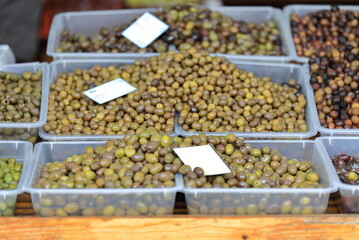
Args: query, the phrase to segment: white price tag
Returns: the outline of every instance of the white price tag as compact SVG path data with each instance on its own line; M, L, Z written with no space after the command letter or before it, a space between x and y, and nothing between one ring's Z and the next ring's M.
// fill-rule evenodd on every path
M101 85L85 91L82 93L84 94L88 97L100 104L102 104L132 92L138 89L134 87L122 79L120 78L119 78L106 83L105 83Z
M204 175L215 175L229 173L232 171L229 168L224 162L210 145L203 145L201 146L190 147L182 148L175 148L173 149L179 157L183 163L190 166L192 170L196 167L201 167L204 171Z
M169 26L156 17L150 13L146 12L132 24L126 29L122 33L122 35L135 44L141 48L145 48L160 36L164 32L169 28Z

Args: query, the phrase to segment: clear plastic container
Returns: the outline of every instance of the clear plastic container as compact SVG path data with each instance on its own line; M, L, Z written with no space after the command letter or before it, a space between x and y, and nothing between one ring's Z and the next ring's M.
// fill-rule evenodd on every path
M8 45L0 45L0 65L11 64L15 63L15 57L11 49Z
M353 156L359 156L359 137L320 137L315 140L318 145L321 149L324 155L324 159L329 166L331 178L335 185L339 188L340 196L341 196L340 207L341 212L346 213L359 213L359 185L352 185L343 183L339 178L336 172L335 168L331 162L331 158L333 158L339 154L342 153L348 154Z
M34 63L24 63L18 64L4 65L0 66L0 71L9 72L13 73L20 74L27 71L34 72L38 70L42 70L42 84L41 103L39 119L37 122L31 123L15 123L0 122L0 140L25 140L34 143L37 141L39 129L41 127L46 123L47 111L48 103L49 85L48 81L49 67L47 63L32 62Z
M307 15L313 12L319 11L321 10L330 9L330 5L289 5L284 8L284 19L283 23L285 28L284 30L285 34L289 34L285 37L290 39L289 48L290 56L303 62L303 61L308 62L309 58L300 57L297 55L291 32L290 25L290 13L296 13L300 17ZM322 134L320 135L328 136L328 135L332 136L339 135L349 135L355 136L359 135L359 129L332 129L326 128L321 126L319 119L317 110L315 104L314 107L315 114L313 114L313 122L316 130ZM339 9L346 10L359 11L359 6L339 5ZM305 67L305 72L310 75L308 63ZM310 91L313 92L312 86L309 87Z
M310 188L298 188L294 189L288 188L272 188L268 189L252 188L232 188L228 189L222 188L211 189L207 188L198 189L192 188L184 188L185 197L189 214L199 215L245 215L268 214L310 214L314 213L319 214L326 211L330 193L334 192L338 189L334 184L329 171L329 167L322 151L316 146L314 141L304 140L306 141L290 141L284 140L278 141L270 141L259 140L255 141L245 141L258 149L263 146L268 146L272 149L276 149L289 159L296 158L301 161L306 160L310 161L314 169L318 174L320 179L320 183L324 184L324 188L308 189Z
M70 72L74 71L77 68L88 69L94 66L99 65L105 67L113 65L115 66L120 65L132 64L136 59L129 60L111 59L113 60L108 59L102 60L83 60L79 59L79 60L74 59L72 60L64 60L54 61L50 64L51 74L49 80L49 85L51 85L55 80L59 73ZM117 139L121 138L125 135L56 135L48 134L41 126L39 133L40 137L45 140L56 141L69 141L67 140L73 141L106 140ZM167 135L173 136L177 135L175 131ZM48 98L47 103L48 105Z
M253 72L257 76L263 77L267 76L272 78L272 80L278 84L281 84L293 78L301 85L301 90L305 96L307 101L306 110L306 121L308 128L308 132L233 132L236 136L240 136L249 139L267 138L270 139L286 139L290 138L295 139L306 139L315 136L317 132L314 127L313 120L313 115L315 111L314 96L309 83L309 74L305 71L303 66L294 64L265 63L255 62L249 62L233 61L239 68L249 72ZM176 120L176 133L183 136L189 136L202 133L200 132L196 132L184 131L181 126L178 125ZM227 132L208 132L207 135L225 135L230 134Z
M13 158L17 161L23 163L23 167L22 172L19 183L17 188L12 190L0 190L0 216L10 216L14 215L15 205L17 197L19 194L23 193L23 189L29 169L31 165L30 162L32 158L32 149L33 145L29 142L23 141L0 141L0 158Z
M132 20L137 16L142 14L147 11L153 12L158 11L158 9L151 8L147 9L115 10L76 12L69 12L58 14L53 19L50 30L47 48L47 55L51 56L56 60L60 59L91 58L138 58L151 56L151 53L65 53L57 53L56 48L60 45L61 31L66 28L69 29L71 33L82 33L88 35L92 35L97 34L99 29L102 27L108 26L109 27L126 23ZM285 27L282 21L282 12L278 9L270 7L218 7L211 10L217 11L231 17L236 20L240 20L249 21L257 23L274 19L278 25L278 27L281 32L283 46L282 50L284 54L283 56L267 56L225 55L230 59L264 61L271 61L284 62L290 60L289 53L289 44L290 38L284 32Z
M288 5L283 8L283 17L282 22L284 27L283 31L285 34L285 38L289 40L288 48L289 52L289 55L294 58L299 58L297 57L304 58L297 55L291 32L290 23L290 15L291 13L295 13L300 17L302 17L311 13L314 12L322 10L329 10L331 7L331 5L308 5L304 4L298 5L292 4L294 5ZM359 6L351 5L339 5L340 10L346 10L359 11ZM308 57L307 60L308 62Z
M87 146L93 146L104 145L105 141L89 141L85 142L44 142L36 144L33 155L33 165L27 180L27 184L24 190L31 194L33 207L36 215L45 216L62 216L75 215L98 216L132 216L143 215L148 216L152 215L159 216L172 214L174 206L176 193L181 187L177 184L179 176L176 176L176 186L171 188L155 188L151 189L147 188L125 189L41 189L32 187L41 176L42 167L48 162L63 161L68 157L73 155L82 153Z

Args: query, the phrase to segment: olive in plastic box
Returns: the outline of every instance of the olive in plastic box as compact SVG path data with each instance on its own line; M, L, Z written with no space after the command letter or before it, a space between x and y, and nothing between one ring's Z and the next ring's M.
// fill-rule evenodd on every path
M328 169L329 167L320 149L316 146L314 141L308 140L300 141L278 140L256 140L244 142L249 143L254 147L259 148L267 146L273 149L277 149L281 154L289 159L295 158L301 161L306 160L310 162L313 168L319 175L320 182L325 187L312 189L308 188L210 188L184 188L184 192L189 213L193 215L246 215L269 214L317 214L324 213L327 207L330 193L335 192L337 189L332 180Z
M294 58L306 59L308 61L309 59L304 57L298 56L295 47L293 39L291 32L290 21L290 16L292 13L296 13L299 17L302 17L317 11L326 10L330 10L331 6L332 5L315 5L299 4L301 5L291 4L293 5L288 5L283 8L283 15L284 17L282 22L283 22L284 29L283 32L285 32L285 36L289 41L288 47L289 49L290 56ZM344 10L359 11L359 6L353 5L339 5L339 9Z
M340 208L341 212L346 213L359 213L359 185L352 185L344 183L340 180L336 172L335 168L331 162L331 159L338 155L338 154L343 153L354 156L359 156L359 137L320 137L316 139L316 141L323 152L325 156L325 160L330 167L330 173L335 185L339 188L341 199Z
M295 59L299 59L302 61L308 62L309 58L301 57L297 55L293 39L291 32L290 23L290 15L295 12L300 18L311 13L322 10L328 10L332 7L329 5L287 5L284 9L284 22L283 20L285 32L289 36L285 36L290 39L289 48L290 55ZM319 119L318 114L316 107L315 108L315 115L313 115L313 122L316 130L320 132L322 136L323 135L331 135L329 136L342 135L340 136L346 135L359 136L359 129L332 129L326 128L321 126ZM351 5L339 5L340 10L344 10L359 11L359 6ZM309 75L309 65L306 65L306 71ZM313 91L311 86L309 91Z
M11 64L15 63L15 57L11 49L8 45L0 45L0 65Z
M24 141L0 141L0 158L6 158L4 159L13 158L18 162L23 163L23 166L21 176L18 185L16 189L8 190L0 190L0 216L10 216L14 215L15 205L17 197L19 194L23 193L23 188L26 181L26 176L30 167L30 163L32 156L32 150L33 146L32 143Z
M136 216L140 215L145 216L159 216L172 214L174 206L176 193L181 187L177 184L178 175L176 177L176 187L164 188L106 189L42 189L33 187L41 176L41 172L44 165L48 162L62 161L71 156L82 153L88 145L94 147L101 145L105 145L106 141L92 141L74 142L44 142L36 144L33 155L33 164L24 190L30 193L34 210L36 215L45 216Z
M151 53L113 53L105 52L99 53L93 52L87 53L65 52L56 52L56 48L59 46L61 39L61 31L66 28L72 33L81 33L89 36L97 34L101 27L111 27L127 23L133 20L137 16L139 16L146 12L155 12L159 9L149 8L147 9L114 10L96 11L74 12L69 12L58 14L53 19L50 30L48 43L46 52L56 60L60 59L91 58L135 58L151 56ZM277 24L281 34L283 56L235 55L223 54L229 58L259 61L271 61L284 62L290 60L289 53L289 41L288 34L284 33L285 28L282 22L282 12L278 9L270 7L218 7L211 10L217 11L234 19L257 23L273 19ZM170 49L175 48L172 45Z
M104 67L113 66L133 64L135 59L122 60L118 59L114 60L107 59L99 60L85 60L77 59L79 60L73 59L75 60L65 60L53 61L50 65L51 74L49 80L49 85L55 82L56 79L59 73L72 72L78 68L85 69L89 69L94 66L99 65ZM45 131L43 127L41 127L39 133L40 137L45 140L54 141L87 141L98 140L96 141L105 140L118 139L123 137L125 135L57 135L49 134ZM171 133L165 133L168 135L173 136L177 135L175 131Z
M254 73L255 76L262 77L270 77L272 81L280 85L281 84L286 82L291 79L295 79L301 86L301 90L305 97L307 102L305 110L306 115L305 119L308 129L306 132L232 132L233 134L249 139L257 139L261 138L272 139L307 139L316 135L317 132L314 127L313 121L313 117L315 113L315 109L314 96L309 83L309 74L304 71L305 67L297 64L288 64L254 62L232 61L234 63L241 69L245 71ZM183 130L181 126L178 125L176 120L176 133L182 136L186 136L196 135L202 133L212 135L223 136L229 134L228 132L195 132Z
M38 70L42 70L42 78L41 101L39 119L37 122L30 123L6 122L0 122L0 140L25 140L34 143L37 141L39 130L46 122L48 102L49 85L48 80L48 64L46 63L32 62L34 63L26 63L18 64L4 65L0 66L0 71L15 73L19 75L25 72L35 72Z

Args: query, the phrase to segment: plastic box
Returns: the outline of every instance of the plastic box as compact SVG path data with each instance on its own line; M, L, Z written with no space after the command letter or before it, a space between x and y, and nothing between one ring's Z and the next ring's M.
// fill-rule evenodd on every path
M0 71L9 72L19 74L28 71L34 72L38 70L42 70L42 85L41 102L40 113L38 122L30 123L15 123L0 122L0 140L26 140L35 143L38 137L38 132L39 128L45 124L47 115L48 97L49 90L48 77L49 73L48 64L46 63L32 62L34 63L27 63L6 65L0 66Z
M88 35L97 34L99 29L102 27L108 26L109 27L126 23L132 20L137 16L142 14L147 11L153 12L159 9L149 8L147 9L119 10L93 11L79 12L69 12L58 14L54 17L50 30L47 48L47 55L51 56L56 60L60 59L89 58L129 58L150 56L152 53L65 53L58 53L55 51L59 44L61 31L65 28L69 29L71 33L82 33ZM238 20L242 20L256 22L261 22L273 19L277 22L278 27L281 32L284 56L257 56L235 55L225 55L230 58L237 59L261 61L275 61L282 62L290 60L289 53L289 44L290 38L284 32L285 25L282 22L282 12L278 9L270 7L219 7L212 9Z
M301 58L303 57L297 55L291 32L290 23L290 15L291 13L295 13L300 17L302 17L311 13L314 12L322 10L329 10L331 7L331 5L308 5L304 4L302 5L298 5L292 4L294 5L288 5L283 8L284 16L283 22L284 30L285 35L286 39L289 39L289 44L287 45L289 50L290 56L294 58L298 58L297 57ZM351 5L339 5L340 10L346 10L359 11L359 6Z
M59 73L69 72L73 71L77 68L88 69L94 66L98 65L106 67L108 66L115 65L115 66L123 64L131 64L135 61L134 59L130 60L122 60L118 59L114 60L106 59L108 60L77 60L64 60L54 61L50 64L51 74L49 80L49 85L51 85L55 80ZM123 137L125 135L55 135L49 134L44 131L43 127L41 127L39 133L40 137L43 139L53 141L58 141L71 140L73 141L104 140L118 139ZM175 132L167 135L176 136ZM48 98L47 103L48 105Z
M309 83L309 74L305 71L303 66L294 64L286 64L266 63L233 61L238 67L248 72L253 72L257 76L263 77L266 76L271 77L274 82L281 84L293 78L300 84L302 88L301 90L304 94L307 100L306 111L306 121L308 128L308 132L233 132L233 134L246 138L246 139L251 138L256 139L260 138L279 139L277 138L284 139L290 138L297 139L306 139L315 136L317 132L314 127L313 120L313 115L315 111L314 96ZM189 136L202 133L200 132L196 132L184 131L180 125L176 124L176 132L180 135L185 136ZM208 132L207 135L225 135L230 134L227 132Z
M40 177L42 168L46 162L63 161L68 157L73 155L82 153L87 146L93 146L104 145L105 141L89 141L87 142L44 142L36 144L33 156L33 165L29 175L25 190L31 194L32 202L36 215L45 216L59 216L76 215L99 216L114 216L158 215L156 216L172 214L174 206L176 193L180 188L176 180L176 186L171 188L158 188L150 189L146 188L126 189L40 189L32 187ZM63 209L70 209L74 211L63 212Z
M268 189L250 188L229 189L221 188L212 189L206 188L199 189L193 188L184 188L184 192L188 208L189 214L202 215L245 215L268 214L301 214L324 213L327 207L330 193L336 191L337 187L333 184L332 175L328 172L329 167L326 159L320 148L316 146L314 141L284 141L267 141L259 140L257 141L245 141L255 147L268 146L273 149L276 149L285 156L289 158L296 158L301 161L306 160L311 161L313 168L318 174L320 179L320 183L325 184L324 188L311 189L307 188L298 188L294 189L286 188L272 188Z
M30 162L32 158L32 149L33 145L29 142L21 141L0 141L0 158L13 158L17 161L23 163L23 167L21 177L17 188L12 190L0 190L0 216L10 216L14 215L15 205L17 197L19 194L23 193L23 188L26 181L26 176L28 173L30 166Z
M335 168L331 162L331 158L332 158L341 153L359 156L359 137L320 137L315 140L319 146L324 154L325 160L330 168L331 179L333 180L335 185L339 188L340 196L341 194L340 208L341 212L346 213L359 213L359 185L352 185L343 183L339 178L336 172Z
M290 36L285 36L290 39L289 50L290 54L294 59L297 58L303 61L308 62L309 58L300 57L297 55L291 32L290 23L290 13L296 13L300 17L304 16L313 12L328 9L330 9L330 5L289 5L284 8L284 21L285 28L284 32ZM318 131L323 135L331 135L329 136L338 135L359 135L359 129L331 129L322 127L320 123L316 106L314 106L315 113L313 116L313 120L315 128ZM346 10L359 11L359 6L339 5L339 9ZM309 71L309 65L306 65L305 69L306 73L310 74ZM313 92L312 86L309 87L310 91ZM311 104L316 104L314 102Z
M15 63L15 57L11 49L8 45L0 45L0 65L11 64Z

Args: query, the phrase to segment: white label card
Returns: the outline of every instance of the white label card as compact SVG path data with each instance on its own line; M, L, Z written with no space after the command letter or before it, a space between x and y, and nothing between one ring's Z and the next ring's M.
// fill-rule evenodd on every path
M203 145L201 146L190 147L180 148L174 148L174 150L179 157L183 163L190 166L192 170L196 167L201 167L204 171L204 175L215 175L229 173L232 171L229 168L224 162L210 145Z
M141 48L145 48L160 36L164 32L169 28L169 26L156 17L150 13L146 12L132 24L122 32L122 35L135 44Z
M88 90L84 91L83 94L100 104L102 104L132 92L138 89L134 87L122 79L120 78L119 78L103 84Z

